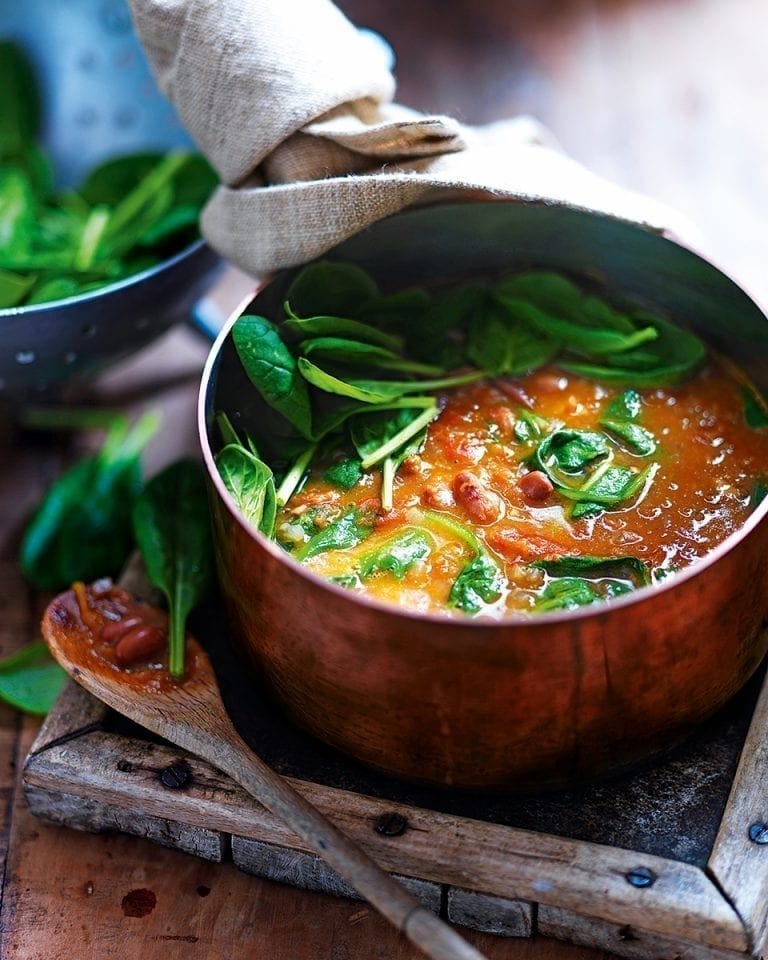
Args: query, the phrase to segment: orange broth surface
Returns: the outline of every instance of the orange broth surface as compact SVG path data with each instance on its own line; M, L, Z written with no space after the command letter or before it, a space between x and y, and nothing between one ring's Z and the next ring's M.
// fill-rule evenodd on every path
M432 545L429 555L414 562L400 578L388 570L356 581L352 588L379 600L422 611L456 614L449 603L450 588L472 555L465 542L429 520L435 513L455 520L474 533L507 580L498 597L474 614L498 617L534 610L549 574L532 564L561 557L635 557L645 563L654 581L701 558L742 525L754 508L753 493L758 479L768 475L768 430L752 430L745 422L740 382L713 357L694 377L680 386L638 390L642 405L638 422L654 436L657 446L652 456L640 457L615 437L610 441L613 464L639 470L653 462L655 472L633 500L592 517L570 518L573 503L555 489L528 496L520 480L535 467L526 462L536 444L515 439L515 425L525 409L549 421L548 429L604 430L599 421L609 402L624 390L565 373L553 365L516 379L484 380L441 394L441 415L431 424L422 451L406 460L395 475L393 510L381 510L381 468L373 467L347 492L323 479L324 464L314 467L304 485L278 513L277 538L285 544L301 543L300 519L311 510L320 529L353 507L373 525L372 533L353 548L327 550L303 562L318 575L330 578L354 574L362 560L400 531L427 528ZM481 509L466 494L468 486L481 491Z

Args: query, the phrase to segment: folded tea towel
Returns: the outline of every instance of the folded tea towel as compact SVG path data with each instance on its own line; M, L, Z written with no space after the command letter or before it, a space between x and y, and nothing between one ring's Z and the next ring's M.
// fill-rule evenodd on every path
M558 151L544 129L528 117L477 127L464 126L448 116L423 115L392 102L395 86L384 47L371 36L358 31L329 0L130 0L137 30L160 85L176 106L182 122L220 175L222 182L203 211L202 233L213 248L249 273L257 274L310 260L368 225L407 206L449 200L474 199L562 202L640 223L656 231L675 227L676 218L662 205L604 181Z

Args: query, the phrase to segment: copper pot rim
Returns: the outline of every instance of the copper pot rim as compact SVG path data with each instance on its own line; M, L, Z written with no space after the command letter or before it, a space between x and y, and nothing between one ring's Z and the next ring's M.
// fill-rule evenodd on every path
M761 502L744 524L703 557L665 581L641 587L620 597L587 606L559 612L535 614L511 614L502 618L460 618L395 606L361 594L354 593L325 579L295 561L273 541L256 529L242 516L225 486L216 467L208 430L206 412L208 396L211 391L215 366L234 325L256 295L273 280L276 274L269 274L260 278L252 290L236 307L223 325L210 350L202 373L197 404L198 438L205 468L219 500L247 536L260 548L310 587L318 588L333 597L363 608L375 614L387 615L408 622L428 624L448 630L453 629L486 631L507 628L556 625L574 623L658 599L702 574L729 554L759 526L768 514L768 496ZM759 300L755 298L739 283L690 243L664 231L664 238L684 248L722 274L739 288L765 313Z

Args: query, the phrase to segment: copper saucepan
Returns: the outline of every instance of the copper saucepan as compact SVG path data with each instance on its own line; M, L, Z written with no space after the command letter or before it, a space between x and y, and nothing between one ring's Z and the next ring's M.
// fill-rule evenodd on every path
M241 426L267 416L240 367L229 334L234 316L214 346L202 381L199 409L200 438L211 484L218 568L235 638L297 722L323 740L369 764L404 777L446 785L494 789L538 788L583 778L638 761L674 743L733 696L758 666L766 651L764 588L768 571L768 500L762 503L745 525L704 559L662 585L645 588L618 600L569 612L496 622L443 618L388 606L350 593L311 574L238 517L215 469L212 451L212 415L219 408L236 413ZM598 279L607 287L689 324L712 346L731 357L764 389L768 384L768 320L749 297L719 270L684 246L632 224L562 206L480 202L419 209L384 220L335 249L330 257L360 263L387 289L540 265ZM277 318L292 272L279 274L259 292L247 310Z

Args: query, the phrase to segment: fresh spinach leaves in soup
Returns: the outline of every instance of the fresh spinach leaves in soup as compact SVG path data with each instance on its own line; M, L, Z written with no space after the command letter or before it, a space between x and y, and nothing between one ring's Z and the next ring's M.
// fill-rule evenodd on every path
M742 374L720 368L696 335L644 310L617 306L559 274L536 269L494 281L468 282L433 294L417 288L384 295L370 275L353 264L322 261L301 270L288 290L282 319L243 315L231 333L242 366L260 399L284 421L282 452L267 463L258 448L274 448L274 438L235 430L225 411L218 416L222 445L216 461L225 486L249 523L334 583L422 609L477 615L557 611L612 598L661 579L697 556L635 534L627 517L638 517L657 491L660 505L648 506L648 524L674 505L660 494L678 489L672 473L675 418L688 424L683 408L702 411L694 386L721 378L737 399L739 428L759 437L764 457L751 464L753 484L768 467L767 409L761 396ZM701 553L713 546L699 536ZM731 530L723 521L720 540Z

